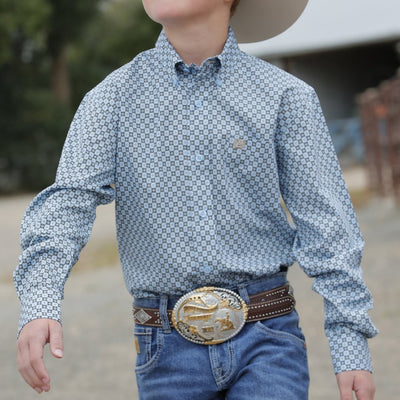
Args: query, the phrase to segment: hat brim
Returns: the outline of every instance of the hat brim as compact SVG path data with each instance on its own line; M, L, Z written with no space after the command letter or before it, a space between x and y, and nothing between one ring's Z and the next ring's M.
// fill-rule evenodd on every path
M235 33L238 42L243 43L248 43L260 41L268 39L281 33L290 27L300 16L306 7L308 0L241 0L235 13L231 20L231 24Z

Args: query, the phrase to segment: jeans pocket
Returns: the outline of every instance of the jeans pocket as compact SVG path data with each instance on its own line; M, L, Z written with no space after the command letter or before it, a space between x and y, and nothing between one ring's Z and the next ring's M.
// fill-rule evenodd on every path
M135 370L136 374L148 372L153 369L156 365L162 350L163 344L163 337L161 329L157 328L138 326L136 324L134 331L134 336L136 351L136 366Z
M272 338L281 339L286 339L298 344L303 348L306 348L306 341L301 329L298 324L298 313L294 310L289 314L282 316L276 318L268 319L256 322L255 326L261 331L268 335Z

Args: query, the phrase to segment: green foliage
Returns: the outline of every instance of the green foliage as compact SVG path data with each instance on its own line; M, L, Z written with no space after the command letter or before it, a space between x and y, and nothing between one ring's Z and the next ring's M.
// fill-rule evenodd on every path
M70 51L71 67L71 77L74 86L78 89L74 94L74 104L76 105L87 91L104 78L107 74L131 60L140 52L153 47L161 29L159 25L150 20L137 0L119 0L109 2L104 6L103 11L86 29L79 44Z
M51 10L47 0L0 0L0 66L8 62L12 62L13 57L19 54L22 59L28 59L32 51L42 49L44 46L46 32L45 27L47 26Z
M0 0L0 78L0 122L2 129L0 140L0 188L1 192L20 189L24 181L27 170L35 170L35 163L31 164L32 169L26 167L26 163L32 153L32 134L35 135L35 125L29 115L39 101L32 101L28 94L45 87L43 73L45 69L46 27L50 13L50 8L46 0L26 0L20 1Z
M7 160L4 166L8 173L8 179L2 176L3 180L1 190L5 192L20 190L38 190L46 186L53 181L55 172L65 135L65 129L68 125L71 115L69 111L54 101L52 94L48 89L33 88L25 90L20 99L20 105L18 118L11 120L1 139L6 142L7 153L1 152L2 160Z
M27 190L39 190L52 183L65 137L73 114L84 94L113 70L132 59L138 52L153 46L160 29L158 25L152 23L144 13L139 0L81 0L74 2L67 0L0 0L0 122L2 129L0 137L0 193ZM54 65L58 55L68 48L68 69L73 100L70 104L57 102L52 85Z
M54 56L58 54L63 48L67 44L79 39L86 26L91 19L97 17L99 0L81 0L77 1L65 0L48 0L51 6L51 13L48 26L48 53Z

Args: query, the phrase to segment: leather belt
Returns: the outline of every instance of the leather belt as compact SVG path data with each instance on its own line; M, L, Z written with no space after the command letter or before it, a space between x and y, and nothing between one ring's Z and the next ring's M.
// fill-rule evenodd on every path
M293 293L291 286L288 284L255 295L249 296L250 301L247 305L247 317L245 322L253 322L272 318L287 314L293 311L295 304ZM133 306L133 312L134 320L136 324L154 327L162 327L159 309L152 309ZM173 310L167 310L167 313L171 326L174 326L172 317L173 313Z

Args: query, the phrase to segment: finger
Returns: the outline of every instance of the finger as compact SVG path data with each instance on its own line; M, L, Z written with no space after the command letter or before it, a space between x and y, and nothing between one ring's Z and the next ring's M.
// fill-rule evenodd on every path
M367 371L361 371L356 378L354 387L357 399L358 400L373 400L375 393L375 385L371 374Z
M374 394L368 391L358 391L357 393L356 391L356 396L357 400L373 400L374 396Z
M338 385L340 393L340 399L343 400L353 400L353 377L351 376L342 376L338 375Z
M342 390L340 390L340 399L343 400L353 400L353 394L351 389L345 388Z
M49 391L50 387L49 385L50 379L46 369L43 359L43 350L44 344L36 341L35 342L31 342L30 347L30 360L31 366L35 374L35 383L39 387L45 391Z
M63 334L61 324L55 321L53 321L49 324L50 334L50 350L54 357L58 358L62 358L63 356Z
M41 386L35 378L35 373L30 363L29 352L29 347L27 343L22 342L18 342L17 355L17 366L18 370L25 381L25 382L39 393L43 392L42 391Z

